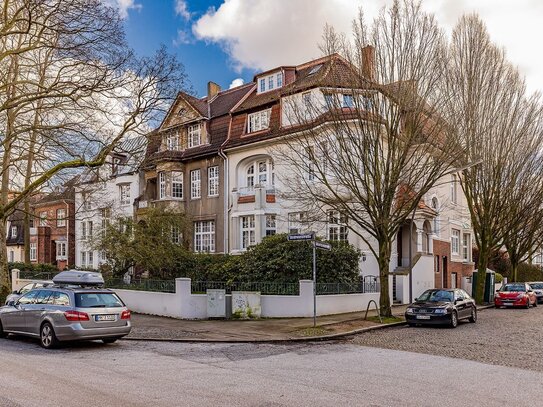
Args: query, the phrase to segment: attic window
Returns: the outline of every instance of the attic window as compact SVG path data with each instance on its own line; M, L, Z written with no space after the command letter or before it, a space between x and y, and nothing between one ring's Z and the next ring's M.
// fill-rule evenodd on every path
M322 66L322 64L321 64L314 66L310 71L307 76L312 75L318 72Z

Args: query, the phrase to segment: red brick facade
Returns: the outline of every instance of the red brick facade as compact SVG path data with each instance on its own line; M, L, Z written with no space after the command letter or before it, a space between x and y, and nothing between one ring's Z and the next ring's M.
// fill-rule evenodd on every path
M435 286L437 288L451 288L453 284L452 278L454 273L456 273L456 287L461 288L462 277L466 277L471 276L474 267L473 263L468 263L455 261L451 261L451 248L450 242L434 239L433 243Z
M36 244L37 249L36 258L32 263L46 263L56 265L59 270L75 265L75 206L73 200L38 203L34 209L34 227L30 237L30 244ZM57 243L65 243L66 247L66 257L60 256L57 259ZM57 216L59 210L64 212L65 218L60 220ZM46 214L45 220L41 219Z

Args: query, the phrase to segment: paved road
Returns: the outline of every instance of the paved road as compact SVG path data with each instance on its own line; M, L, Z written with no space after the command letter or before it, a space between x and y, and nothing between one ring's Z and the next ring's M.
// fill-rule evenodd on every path
M330 406L445 406L476 405L480 406L535 405L539 400L543 373L443 357L339 343L274 345L226 344L209 345L129 342L124 341L111 345L89 343L47 352L30 340L18 338L0 341L0 406L80 406L92 401L92 405L115 406Z
M543 372L543 305L530 309L487 309L479 312L478 323L462 322L457 329L443 328L419 327L414 328L402 327L370 332L356 337L351 342L361 345L438 355L471 360L491 364L515 367ZM543 383L538 387L543 388Z

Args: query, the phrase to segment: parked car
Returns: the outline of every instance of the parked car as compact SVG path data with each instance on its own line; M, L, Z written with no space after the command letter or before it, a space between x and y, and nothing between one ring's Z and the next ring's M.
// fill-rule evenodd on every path
M477 310L475 302L468 293L461 289L431 289L426 291L416 299L414 303L410 304L407 308L405 314L405 318L409 326L414 326L419 324L438 325L448 325L454 328L458 325L459 320L467 319L474 324L477 320Z
M530 287L534 292L534 293L536 296L538 304L543 302L543 282L528 282L528 283Z
M131 313L116 293L90 282L88 272L79 272L78 277L70 281L66 278L55 281L55 285L31 290L22 296L16 301L11 301L5 306L0 308L0 338L12 333L39 338L41 346L45 348L53 348L63 341L86 340L101 340L105 343L112 343L130 333L131 329ZM87 281L84 285L80 284L83 280Z
M19 289L14 291L6 297L5 304L8 304L8 302L18 300L22 295L35 288L47 287L53 285L53 281L34 281L25 285Z
M526 283L508 283L503 285L496 293L494 300L495 308L504 307L522 307L529 308L532 304L535 308L537 305L537 299L536 295L530 286Z

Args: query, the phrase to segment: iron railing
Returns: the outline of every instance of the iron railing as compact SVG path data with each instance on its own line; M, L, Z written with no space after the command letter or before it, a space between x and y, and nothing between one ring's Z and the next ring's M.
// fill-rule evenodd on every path
M175 280L160 280L138 279L134 280L134 279L129 282L122 279L109 279L105 281L105 286L108 288L112 288L132 290L157 292L174 293L176 292L175 284Z
M191 284L191 289L192 293L206 293L206 289L225 289L227 294L233 291L257 291L264 295L299 295L299 283L271 282L227 282L205 281L193 281Z
M353 283L341 283L337 282L327 283L317 283L316 287L317 295L328 295L343 294L366 293L378 293L380 289L378 281L375 277L371 276L365 276L361 281Z

